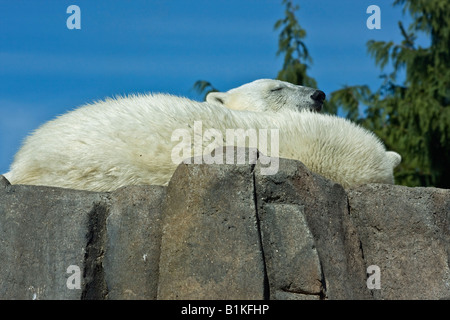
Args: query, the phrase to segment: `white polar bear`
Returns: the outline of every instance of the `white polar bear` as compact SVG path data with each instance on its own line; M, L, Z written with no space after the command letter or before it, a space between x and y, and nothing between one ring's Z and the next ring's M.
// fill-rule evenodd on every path
M289 97L276 99L271 95L292 94L291 90L274 90L270 85L262 91L248 96L265 98L269 101L282 101L283 105L290 104L283 112L257 112L224 108L221 104L201 103L184 98L161 94L137 95L103 101L81 107L44 124L28 137L16 156L9 172L4 176L13 184L44 185L96 191L112 191L122 186L143 184L158 185L167 185L179 162L172 161L173 151L184 143L191 153L184 154L184 158L201 155L210 144L217 146L226 145L225 141L207 139L204 135L200 141L202 148L191 148L191 140L181 141L174 139L174 131L185 130L195 141L199 134L195 132L196 123L201 122L202 131L200 135L209 130L224 136L227 130L237 129L248 130L254 129L261 133L266 129L278 129L279 141L272 141L268 155L299 160L312 170L347 187L368 183L393 183L393 168L399 164L401 158L396 152L387 152L380 140L368 131L342 118L310 112L310 110L294 111L299 105ZM267 111L280 109L266 104ZM245 86L240 88L240 94L245 93ZM228 98L233 99L233 93L228 93Z

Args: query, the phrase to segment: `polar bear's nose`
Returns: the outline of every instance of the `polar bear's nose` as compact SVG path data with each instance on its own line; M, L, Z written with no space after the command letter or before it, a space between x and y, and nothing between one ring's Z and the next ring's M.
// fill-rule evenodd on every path
M315 101L321 103L325 100L326 96L324 92L320 90L316 90L310 97Z

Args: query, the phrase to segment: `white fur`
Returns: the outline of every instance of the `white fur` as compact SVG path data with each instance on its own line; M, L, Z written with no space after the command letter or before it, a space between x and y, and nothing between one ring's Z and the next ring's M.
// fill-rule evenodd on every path
M259 79L236 88L232 89L227 92L212 92L207 95L207 102L211 104L221 105L233 110L264 111L292 110L297 111L307 109L314 111L320 111L323 102L314 101L311 97L317 89L301 86L278 80L266 79Z
M279 128L280 138L279 157L299 160L312 170L347 187L368 183L393 183L393 169L400 161L400 156L394 152L387 152L381 142L370 132L342 118L305 111L264 112L236 111L208 103L202 103L174 96L158 94L154 95L135 95L123 98L109 99L79 108L43 125L27 138L23 146L16 155L10 171L5 177L13 184L44 185L98 191L110 191L126 185L148 184L166 186L178 164L171 161L171 151L179 142L170 140L174 129L187 129L192 135L194 121L202 121L203 131L212 127L224 133L226 129L264 129Z

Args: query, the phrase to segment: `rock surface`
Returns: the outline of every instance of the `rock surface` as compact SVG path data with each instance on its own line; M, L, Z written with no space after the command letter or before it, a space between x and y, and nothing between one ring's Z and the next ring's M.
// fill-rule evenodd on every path
M0 185L0 255L1 259L0 278L0 299L69 299L102 298L104 289L104 276L99 259L102 254L101 244L104 237L104 224L106 216L105 204L108 200L106 194L46 187L26 186L12 186L1 176ZM70 275L66 270L71 266L77 266L82 276L81 289L70 290L65 286Z
M442 299L450 297L450 270L449 266L450 252L450 190L431 188L408 188L399 186L377 185L366 185L350 191L349 196L349 211L352 219L358 231L366 265L377 265L381 272L381 290L373 290L374 299Z
M259 160L254 159L241 165L180 164L168 187L152 186L128 186L109 193L102 193L38 186L12 185L0 175L0 299L296 299L450 299L450 190L371 184L348 190L310 171L299 161L279 159L278 173L263 176Z
M106 240L103 266L105 275L105 280L108 286L107 299L156 299L159 270L159 262L161 241L162 211L161 207L166 191L164 187L158 186L129 186L121 188L110 195L110 200L109 214L106 220Z
M177 169L168 187L166 200L160 262L160 273L158 299L264 299L265 293L264 264L255 206L251 165L236 166L232 165L201 165L193 166L181 164Z

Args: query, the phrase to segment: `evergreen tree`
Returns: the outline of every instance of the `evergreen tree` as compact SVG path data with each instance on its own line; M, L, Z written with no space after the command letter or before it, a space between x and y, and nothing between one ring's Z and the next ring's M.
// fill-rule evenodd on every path
M283 0L283 4L285 5L285 17L277 21L274 26L275 30L281 29L279 36L277 55L284 54L284 61L282 69L278 73L277 79L299 85L302 85L312 87L316 87L317 85L316 81L307 75L308 63L312 63L312 59L309 54L308 50L303 40L306 36L306 32L299 24L295 15L295 11L299 9L299 5L294 5L291 0Z
M198 80L194 83L193 87L194 91L198 92L199 94L203 94L203 100L207 101L206 100L206 96L211 92L215 92L219 91L208 81L202 80Z
M367 45L368 51L375 60L376 65L382 69L391 62L393 69L392 73L382 75L383 83L376 92L371 92L367 86L347 87L332 93L330 101L334 108L341 108L349 118L360 123L377 134L386 144L388 148L399 152L402 156L402 163L396 170L396 183L412 186L431 186L450 188L450 20L450 2L446 0L395 0L393 5L403 5L404 13L408 12L414 20L407 30L399 21L399 30L404 40L399 44L383 41L369 41ZM430 45L424 48L416 45L417 32L423 32L430 37ZM406 71L406 79L401 84L397 83L398 72L403 69ZM362 116L359 110L360 103L368 107Z

